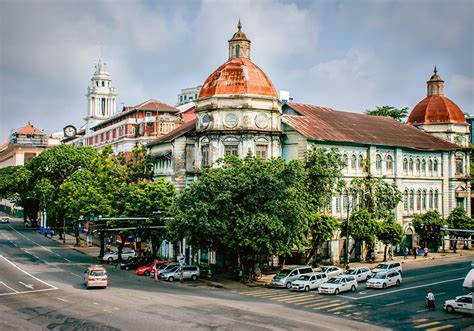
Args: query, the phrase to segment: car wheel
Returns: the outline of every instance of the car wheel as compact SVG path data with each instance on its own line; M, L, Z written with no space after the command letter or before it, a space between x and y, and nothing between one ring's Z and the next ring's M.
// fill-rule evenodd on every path
M113 258L111 257L109 257L107 261L110 263L114 262L113 261Z
M145 271L144 274L145 276L149 276L150 274L150 272L149 271Z
M352 285L351 290L353 292L357 291L356 290L356 289L355 285Z
M174 280L174 277L172 276L167 279L171 282L175 281Z
M289 281L286 285L286 288L289 289L292 287L291 281L290 283Z
M338 295L340 293L339 289L336 288L334 293L336 294L334 295Z
M191 279L194 281L198 279L197 275L192 275Z
M446 311L450 313L454 312L454 308L452 306L448 305L446 308Z
M310 290L309 286L306 286L305 289L306 292L309 292Z
M383 289L385 289L387 288L387 284L385 283L383 283L383 287L382 285Z
M397 280L396 282L396 286L400 286L400 280Z

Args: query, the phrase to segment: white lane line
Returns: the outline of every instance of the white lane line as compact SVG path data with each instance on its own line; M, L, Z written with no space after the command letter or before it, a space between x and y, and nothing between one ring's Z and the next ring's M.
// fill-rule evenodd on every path
M7 259L2 255L0 255L0 259L1 257L3 259L14 267L21 271L32 278L52 288L53 289L58 289L58 288L36 277L24 270L19 267L12 262Z
M66 258L63 259L66 260L68 262L72 263L72 261Z
M58 288L49 288L47 289L34 290L28 291L22 291L18 292L18 291L14 293L8 293L0 294L0 296L16 295L19 294L27 294L31 293L42 292L55 290Z
M34 287L33 284L27 284L23 282L19 281L19 283L26 287L32 289L33 291Z
M421 310L416 311L416 313L419 313L424 312L432 309L423 309Z
M434 293L434 296L438 296L446 294L446 292L443 292L439 293Z
M54 252L50 249L46 247L41 245L29 238L25 236L12 227L10 226L9 226L12 230L26 238L36 245L47 251L51 253L52 253Z
M427 287L434 285L451 282L462 280L465 278L463 277L462 277L454 279L441 281L432 283L415 286L400 289L391 291L383 292L371 295L360 297L355 297L339 295L343 297L354 300L360 300L373 297L390 294L393 293L405 291L418 288Z
M464 270L468 271L470 267L466 266L465 267L453 269L438 271L434 272L437 274L446 273L450 273L454 271ZM425 275L419 275L417 276L403 277L403 280L415 278L417 278Z
M16 293L20 292L11 287L7 285L3 282L0 282L0 284L1 284L9 289L15 293ZM6 293L9 294L13 294L11 293Z
M389 306L396 305L406 302L404 301L400 301L398 302L387 304L384 306Z
M62 298L57 297L56 299L57 299L64 302L71 302L67 300Z
M82 276L74 273L69 273L72 275L77 277L82 278Z

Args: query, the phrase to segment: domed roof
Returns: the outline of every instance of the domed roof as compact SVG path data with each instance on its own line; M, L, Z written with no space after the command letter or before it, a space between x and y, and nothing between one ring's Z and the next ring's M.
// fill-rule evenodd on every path
M422 124L429 123L433 124L438 123L467 123L464 115L460 108L452 101L445 96L437 95L431 95L419 102L412 110L407 120L407 124Z
M255 95L268 96L278 98L278 94L274 86L270 80L260 68L248 59L243 57L238 57L230 59L218 68L206 79L200 91L199 98L209 97L215 95Z

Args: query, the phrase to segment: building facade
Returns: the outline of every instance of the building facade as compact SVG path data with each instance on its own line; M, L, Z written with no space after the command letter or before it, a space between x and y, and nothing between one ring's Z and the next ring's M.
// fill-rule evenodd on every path
M178 94L177 99L177 105L183 105L187 103L192 102L198 99L199 94L202 87L202 85L197 85L199 86L188 88L182 89L180 94Z
M328 108L289 102L282 103L270 79L250 60L251 42L243 32L239 21L238 30L228 42L229 60L218 68L205 80L196 103L196 119L148 145L155 164L155 177L165 177L174 182L178 189L182 189L198 177L201 168L212 166L217 159L229 154L241 157L249 154L266 159L280 156L287 160L304 159L306 152L315 146L337 149L346 163L343 173L347 186L353 178L373 176L395 184L403 194L403 200L395 210L397 221L403 226L408 247L414 243L414 230L411 223L413 217L429 210L438 210L442 217L447 217L453 208L460 205L470 212L469 158L464 148L469 140L468 126L460 109L451 101L444 96L444 81L435 73L428 82L428 96L415 106L406 125L393 119L340 111ZM343 199L344 193L333 197L330 212L340 219L346 219L351 199ZM338 233L333 240L328 242L327 253L332 261L338 262L343 250L341 237Z

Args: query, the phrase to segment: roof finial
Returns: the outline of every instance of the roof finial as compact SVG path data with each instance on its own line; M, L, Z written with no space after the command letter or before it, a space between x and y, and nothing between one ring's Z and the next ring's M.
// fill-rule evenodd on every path
M437 73L437 68L435 64L434 71L435 76Z
M241 31L242 25L241 24L240 17L237 25L238 31Z

